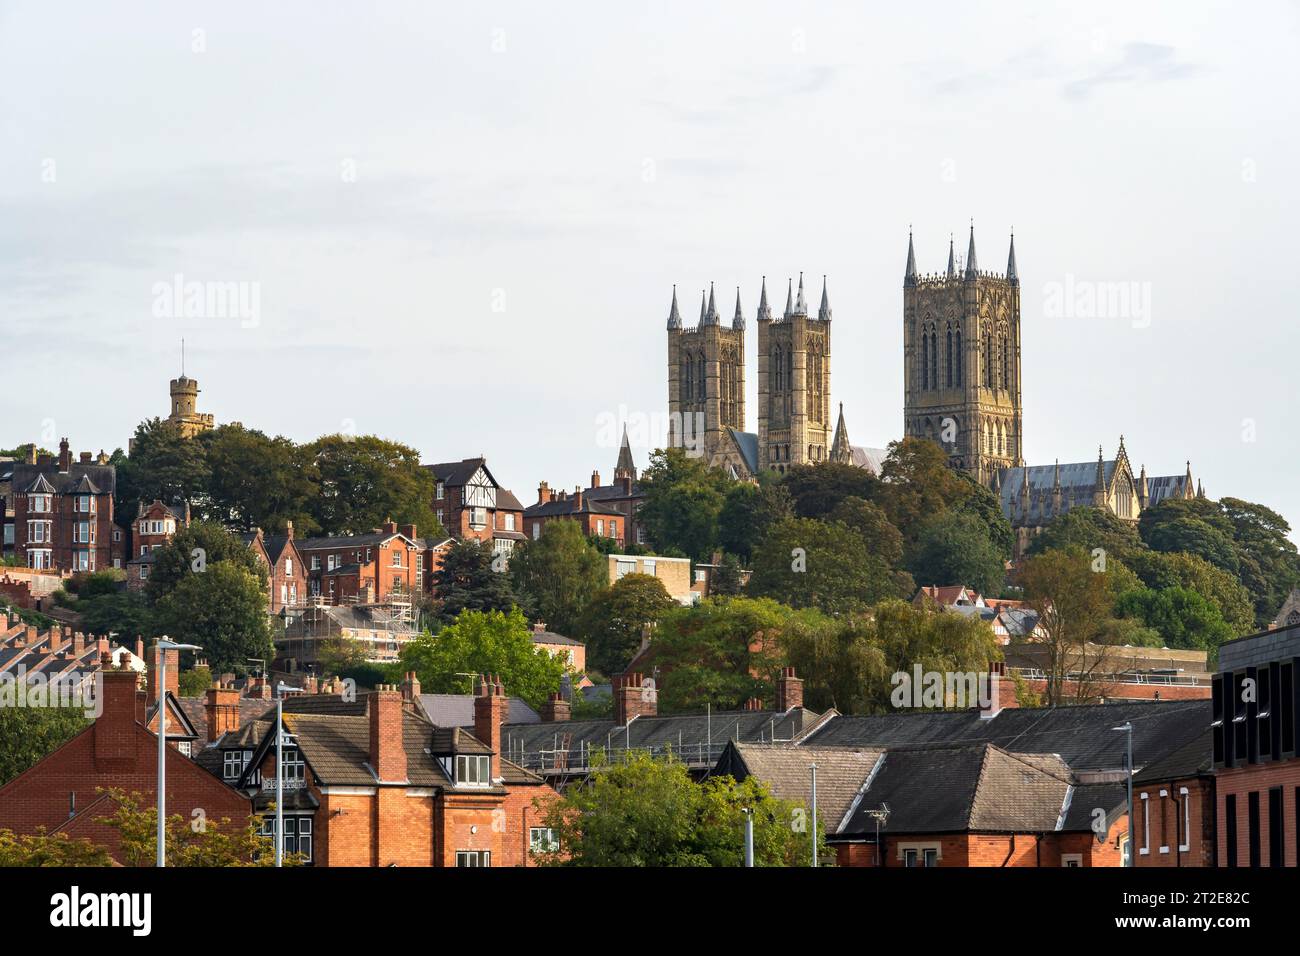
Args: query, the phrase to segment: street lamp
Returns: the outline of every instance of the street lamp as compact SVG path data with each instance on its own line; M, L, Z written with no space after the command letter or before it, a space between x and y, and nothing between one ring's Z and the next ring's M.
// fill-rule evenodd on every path
M1128 842L1126 866L1133 867L1135 863L1134 858L1135 850L1133 833L1134 821L1133 788L1133 755L1132 748L1133 726L1131 721L1126 721L1125 725L1111 728L1115 732L1127 732L1126 766L1127 800L1127 838Z
M291 735L286 735L283 730L282 715L283 692L287 691L296 691L300 689L281 681L276 686L276 783L275 850L275 867L281 867L283 856L283 771L282 746L285 738L296 739Z
M818 867L818 827L817 804L817 765L814 761L810 766L811 778L811 806L812 840L812 864L814 868Z
M754 867L753 819L753 809L746 807L741 809L745 817L744 824L744 866L748 868Z
M156 867L165 867L165 775L166 731L166 651L177 650L201 650L201 646L173 642L164 636L156 640L157 672L158 755L156 809Z

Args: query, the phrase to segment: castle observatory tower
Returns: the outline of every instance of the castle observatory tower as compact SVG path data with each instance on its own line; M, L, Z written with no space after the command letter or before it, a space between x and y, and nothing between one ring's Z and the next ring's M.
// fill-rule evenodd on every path
M766 304L765 284L758 319L758 462L760 469L788 470L793 465L820 462L829 458L832 434L829 418L831 323L832 314L825 277L818 314L810 317L801 273L797 293L791 280L784 313L775 320Z
M972 223L965 262L958 268L951 241L946 271L936 274L919 274L910 231L904 282L904 434L934 440L947 451L950 465L969 471L981 484L991 485L1002 468L1023 466L1020 322L1020 286L1012 233L1006 274L979 271Z
M729 326L722 325L712 285L707 293L702 293L699 323L694 327L684 327L678 306L675 286L668 319L669 447L686 447L713 465L723 465L727 450L734 445L727 429L744 430L745 418L744 336L745 326L738 290L734 316Z
M182 375L178 378L170 381L171 411L167 420L179 426L182 437L188 438L212 429L214 425L214 415L197 413L197 397L200 391L197 380Z

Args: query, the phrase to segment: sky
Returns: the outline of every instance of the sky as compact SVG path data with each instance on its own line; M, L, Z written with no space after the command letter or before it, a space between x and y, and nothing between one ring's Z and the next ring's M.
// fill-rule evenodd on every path
M1264 502L1300 525L1294 357L1300 350L1292 261L1300 152L1295 95L1300 8L1293 4L1103 3L798 4L794 3L0 3L0 298L6 395L0 415L0 447L68 438L74 451L124 448L138 421L168 412L168 380L184 369L201 384L200 410L302 442L329 432L375 433L417 447L426 463L485 455L497 479L530 504L540 481L567 488L613 474L620 422L632 423L639 466L667 409L665 322L674 283L689 325L710 282L729 318L738 288L747 318L749 428L756 429L755 311L764 274L781 302L786 278L805 272L814 303L826 274L832 307L832 402L842 402L853 443L881 447L902 431L902 279L909 227L923 272L942 269L952 232L962 253L973 220L980 268L1003 271L1013 227L1021 282L1024 453L1031 465L1112 458L1122 433L1132 465L1156 476L1192 469L1210 494Z

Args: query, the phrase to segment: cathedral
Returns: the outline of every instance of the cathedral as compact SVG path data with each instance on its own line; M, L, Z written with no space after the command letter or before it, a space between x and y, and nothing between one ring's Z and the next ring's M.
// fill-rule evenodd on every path
M1088 462L1030 466L1023 458L1023 399L1021 389L1020 282L1012 233L1005 274L979 269L972 223L965 258L959 261L950 237L946 270L920 274L910 231L903 288L904 435L932 440L945 449L949 463L995 492L1014 531L1016 558L1051 520L1078 505L1098 507L1135 524L1142 510L1168 498L1204 496L1188 465L1184 474L1148 478L1144 465L1135 476L1121 436L1115 457ZM783 472L795 465L831 461L854 464L878 474L888 450L853 446L849 440L841 404L834 428L830 423L831 310L825 277L817 314L810 315L801 274L797 287L790 281L784 311L774 316L763 279L756 319L758 332L758 431L745 432L745 318L738 289L731 325L722 326L712 287L702 294L698 326L684 327L674 287L668 322L669 445L689 449L737 478L750 478L766 468Z

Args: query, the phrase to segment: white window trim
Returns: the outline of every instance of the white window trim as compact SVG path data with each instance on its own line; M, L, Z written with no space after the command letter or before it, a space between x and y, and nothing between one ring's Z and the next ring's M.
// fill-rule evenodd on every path
M1183 840L1179 846L1179 852L1190 852L1190 835L1191 821L1189 788L1180 786L1179 791L1183 818L1182 823Z
M1071 862L1075 863L1082 868L1083 856L1081 853L1069 853L1061 855L1061 866L1064 868L1068 867Z
M1139 851L1139 855L1149 855L1150 851L1149 810L1149 794L1143 793L1139 796L1142 802L1143 820L1143 844Z
M1169 845L1162 844L1159 849L1160 854L1167 854L1171 851ZM1168 796L1168 790L1162 789L1157 793L1163 802ZM1162 832L1161 836L1163 841L1165 835L1164 828L1162 825Z
M896 844L896 859L902 862L905 858L905 851L912 850L917 851L917 856L923 865L925 851L930 850L936 851L936 863L942 863L942 845L938 842L918 842L914 843L904 843Z

